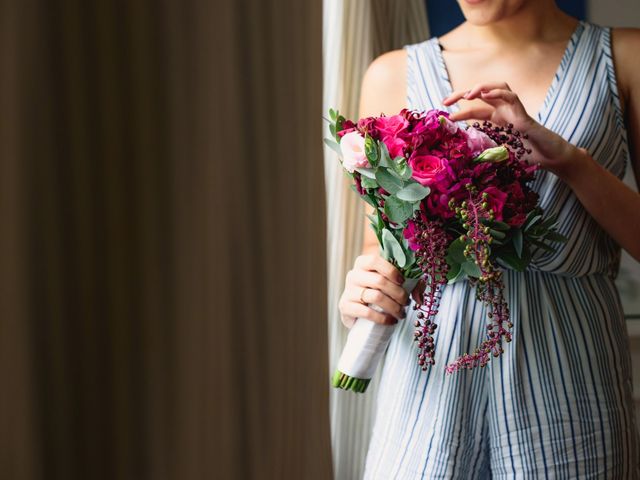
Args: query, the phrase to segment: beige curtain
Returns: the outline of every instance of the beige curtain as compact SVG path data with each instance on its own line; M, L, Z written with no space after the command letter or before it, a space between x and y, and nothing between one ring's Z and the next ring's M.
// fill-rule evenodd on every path
M361 81L368 64L381 53L423 40L429 36L424 0L324 0L323 54L324 60L324 115L330 107L337 108L348 118L357 118ZM346 339L347 331L340 322L337 306L346 274L362 247L363 204L350 189L336 157L331 149L325 149L325 178L327 195L328 287L330 370L334 370ZM331 393L331 429L335 478L339 480L361 479L373 421L377 383L374 378L364 396L333 389ZM329 135L325 125L325 136Z
M0 357L0 478L9 480L322 479L331 478L326 314L326 254L321 112L322 106L321 3L284 0L279 2L168 0L153 1L5 0L0 3Z

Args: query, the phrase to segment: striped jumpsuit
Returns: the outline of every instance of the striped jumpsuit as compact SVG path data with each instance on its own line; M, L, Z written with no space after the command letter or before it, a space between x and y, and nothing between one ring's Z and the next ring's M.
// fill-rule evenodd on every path
M365 468L364 479L588 479L637 479L638 475L638 441L633 399L629 344L621 303L613 279L619 265L619 247L592 219L566 184L549 172L539 171L533 185L547 214L558 214L560 232L570 239L554 253L537 251L528 272L506 271L504 277L513 324L513 342L505 344L504 355L492 359L486 368L446 375L443 367L464 352L471 352L485 336L486 313L467 281L445 286L437 319L435 366L423 373L417 365L413 331L415 311L410 307L394 333L383 365L375 422ZM571 37L536 120L572 143L588 150L595 160L621 179L629 159L629 151L612 61L610 29L581 21ZM436 37L404 47L408 55L407 98L409 109L441 108L441 100L453 91Z

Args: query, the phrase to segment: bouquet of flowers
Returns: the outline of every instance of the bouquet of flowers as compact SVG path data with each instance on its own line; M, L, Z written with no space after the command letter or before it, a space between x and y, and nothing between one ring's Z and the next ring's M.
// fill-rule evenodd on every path
M422 112L403 109L398 115L361 118L355 123L330 109L330 131L333 139L325 139L325 143L337 152L345 170L354 182L353 189L375 210L369 219L381 247L381 255L396 266L405 277L405 290L411 291L420 279L425 285L422 301L413 307L418 310L414 338L417 344L417 361L423 370L434 364L436 319L440 297L445 285L467 279L476 288L476 299L487 305L487 338L470 354L464 354L446 367L448 373L486 365L492 357L503 353L503 342L511 341L509 308L505 300L501 266L523 272L529 264L535 249L554 251L550 243L566 240L555 230L555 218L546 218L538 203L538 195L529 187L537 168L523 157L532 152L523 144L526 137L509 125L496 127L487 121L464 129L448 119L448 112L436 110ZM332 382L335 387L364 392L389 341L394 326L377 324L365 319L357 319L350 332Z

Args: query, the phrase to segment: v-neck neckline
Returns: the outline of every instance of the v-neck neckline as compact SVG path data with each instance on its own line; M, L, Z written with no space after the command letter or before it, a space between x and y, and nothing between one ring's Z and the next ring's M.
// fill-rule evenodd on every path
M546 92L543 102L535 114L535 118L539 123L543 123L542 119L547 113L548 108L557 92L558 87L571 57L575 51L579 38L585 27L585 22L578 19L578 23L572 33L568 41L550 84ZM432 37L432 46L439 64L441 72L440 77L445 88L445 98L453 93L453 88L447 67L442 52L442 48L438 37ZM451 113L459 110L460 106L456 103L448 107ZM463 124L468 125L466 122L462 121Z

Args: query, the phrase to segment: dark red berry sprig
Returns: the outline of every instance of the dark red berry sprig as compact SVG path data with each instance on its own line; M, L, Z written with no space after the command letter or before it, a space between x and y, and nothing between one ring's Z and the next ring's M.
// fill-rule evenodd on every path
M438 312L439 304L443 288L447 281L448 265L446 261L447 246L449 238L440 222L429 220L418 213L413 217L417 228L416 242L418 246L416 253L416 261L423 274L422 278L425 283L425 288L421 304L414 304L414 309L419 310L415 324L414 340L418 343L418 363L423 371L435 363L435 348L433 335L437 328L435 319Z
M485 120L482 124L476 122L472 125L475 129L483 132L487 135L499 145L507 145L514 153L517 159L520 161L525 154L531 154L532 150L524 145L523 140L528 139L528 135L522 133L514 128L513 124L509 123L505 126L501 126L495 125L490 122Z
M487 337L477 349L471 354L465 353L446 367L447 373L453 373L461 369L471 369L477 366L484 367L489 361L492 356L498 356L503 352L502 341L511 342L511 334L509 330L513 325L510 319L510 313L504 297L504 284L501 271L495 268L490 258L490 247L492 240L489 227L484 224L484 220L494 220L494 212L488 207L486 194L478 195L476 188L468 184L469 198L458 207L454 207L457 216L466 232L460 239L467 243L464 252L465 257L475 262L479 269L480 277L470 279L471 284L475 286L477 299L486 305L488 312Z

